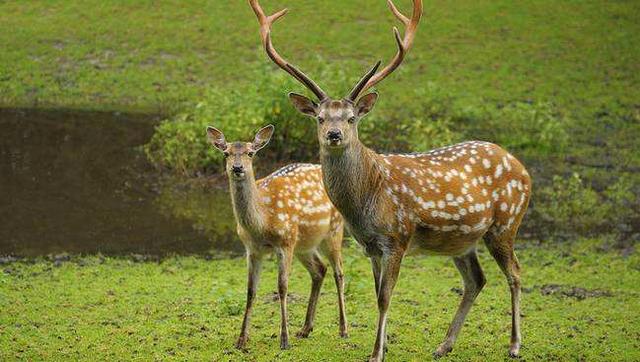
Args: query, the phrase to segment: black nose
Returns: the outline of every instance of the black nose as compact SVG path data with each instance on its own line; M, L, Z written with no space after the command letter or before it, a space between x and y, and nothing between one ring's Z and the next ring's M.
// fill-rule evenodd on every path
M242 165L238 166L234 165L233 167L232 165L232 171L235 173L240 173L244 171L244 169Z
M342 138L342 134L340 130L331 130L327 132L327 139L331 141L335 141L343 139Z

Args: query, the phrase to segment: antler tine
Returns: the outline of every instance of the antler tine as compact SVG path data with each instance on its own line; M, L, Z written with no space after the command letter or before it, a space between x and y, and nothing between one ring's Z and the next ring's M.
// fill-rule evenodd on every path
M286 66L291 74L302 83L316 95L321 102L327 99L326 95L314 81L308 77L301 71L292 65L287 63Z
M395 5L391 0L387 0L387 3L390 9L395 16L406 26L408 26L410 20L399 11Z
M350 93L345 99L351 102L355 102L356 99L361 92L363 88L369 80L375 73L381 64L381 61L378 61L359 81L354 87Z
M365 86L361 89L361 93L376 85L394 71L403 61L407 53L412 47L418 25L422 15L423 7L422 0L413 0L413 11L411 19L408 18L402 14L391 0L386 0L391 11L398 20L403 23L406 27L404 38L401 37L397 28L393 28L394 35L398 47L398 51L390 63L377 73L371 77ZM354 98L355 99L359 95L355 95Z
M249 3L257 17L260 25L260 33L263 46L269 58L281 68L291 75L297 80L303 84L318 97L321 102L327 98L326 93L312 80L305 74L286 61L276 50L271 40L271 27L273 23L285 15L289 11L286 8L275 13L267 17L259 4L258 0L249 0Z

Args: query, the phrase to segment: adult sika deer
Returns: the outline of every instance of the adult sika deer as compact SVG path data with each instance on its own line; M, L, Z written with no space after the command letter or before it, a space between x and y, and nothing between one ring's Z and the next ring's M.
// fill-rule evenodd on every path
M422 153L408 154L379 154L362 144L358 137L358 122L371 111L378 97L376 93L361 94L385 78L401 64L412 45L422 12L422 1L414 0L412 17L406 17L388 0L391 11L406 27L404 38L393 28L398 50L391 63L378 72L380 61L359 81L348 95L341 99L332 99L312 80L277 54L270 40L269 32L271 23L286 13L282 11L266 18L255 1L250 1L260 21L263 44L270 58L304 85L318 98L317 102L297 94L290 94L290 99L299 111L316 119L324 184L330 199L344 217L348 227L371 259L379 311L377 335L370 361L381 361L384 357L384 350L388 309L404 255L412 247L453 257L454 263L462 276L464 287L462 299L443 341L433 354L438 358L451 351L466 316L486 281L476 255L476 244L481 238L506 276L511 291L512 321L511 343L509 353L513 357L518 356L520 345L520 268L514 250L514 242L518 228L528 205L531 189L530 177L521 163L505 150L494 144L479 141L467 142Z
M248 282L246 308L240 334L236 344L236 348L243 349L248 341L249 322L256 293L263 256L272 251L276 253L279 264L278 279L278 292L281 308L280 347L288 349L287 293L289 272L294 254L311 275L312 285L304 326L296 335L305 339L313 329L316 306L327 267L320 258L320 252L327 255L333 269L338 295L340 335L346 337L347 331L344 298L344 279L341 252L343 232L343 219L327 197L323 185L320 165L309 164L291 164L256 182L252 164L253 155L268 143L273 133L274 127L270 125L258 131L253 142L237 142L227 143L222 132L212 127L206 128L210 142L225 155L234 214L237 222L238 234L246 249L248 268Z

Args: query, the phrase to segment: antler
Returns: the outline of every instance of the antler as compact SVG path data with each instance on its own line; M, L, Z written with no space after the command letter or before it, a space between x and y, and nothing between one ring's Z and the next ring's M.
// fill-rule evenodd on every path
M272 43L270 34L272 24L287 13L288 9L281 10L267 17L257 0L249 0L249 3L256 15L260 25L260 34L264 48L269 58L281 68L291 75L304 85L317 96L320 101L327 99L326 93L312 80L306 75L285 60L275 49Z
M400 12L391 0L387 0L390 9L396 18L406 26L405 34L402 40L398 30L395 26L393 30L398 49L396 54L390 63L377 73L368 72L358 83L347 98L352 101L355 101L359 94L374 86L385 78L395 70L403 61L407 52L411 49L418 25L421 18L423 9L422 0L413 0L413 12L410 20Z

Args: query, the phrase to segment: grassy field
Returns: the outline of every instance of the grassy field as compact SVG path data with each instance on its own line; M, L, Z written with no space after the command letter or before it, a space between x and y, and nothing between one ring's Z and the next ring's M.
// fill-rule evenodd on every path
M439 142L472 137L501 143L526 163L535 180L534 201L522 234L527 238L571 242L524 245L519 254L523 269L523 360L640 360L640 256L633 248L640 240L640 214L637 210L640 181L640 1L585 1L425 0L425 15L414 46L403 66L379 87L381 97L375 112L362 124L366 144L375 148L424 150ZM283 80L260 49L257 22L246 1L54 0L0 2L0 107L30 107L152 112L171 116L164 135L158 127L160 147L172 146L210 173L219 159L207 159L198 145L207 143L201 132L206 124L227 122L231 132L247 134L268 121L285 130L272 146L275 162L315 158L317 149L311 123L298 123L284 93L302 88ZM365 360L374 342L376 309L369 265L358 249L346 250L347 296L350 339L338 339L336 296L331 276L325 281L315 330L309 340L292 339L292 350L279 351L277 337L279 316L274 262L266 263L248 352L233 349L245 301L245 267L243 258L178 256L155 262L96 256L75 257L63 262L42 259L0 265L0 360L310 360ZM321 1L261 0L267 13L287 6L291 12L273 29L273 39L280 52L310 74L334 96L339 96L377 59L387 60L396 52L391 30L395 23L383 0ZM417 256L406 259L391 309L388 359L392 361L426 360L441 340L458 303L461 280L452 263L446 258ZM509 299L507 283L486 251L480 250L488 281L449 360L505 360L510 330ZM174 213L217 230L220 213L207 202L181 197L161 199ZM290 289L291 332L302 325L309 285L307 274L296 262ZM600 240L577 240L577 229ZM399 7L408 11L411 0L396 0Z
M365 360L374 340L376 311L369 265L358 249L351 247L346 251L347 308L350 325L350 338L338 338L336 295L331 277L326 278L318 310L316 328L308 340L292 339L292 349L280 352L277 338L279 315L276 287L276 261L265 263L248 352L237 351L232 347L241 321L245 295L245 267L243 258L211 260L193 257L173 257L160 262L137 262L122 258L85 257L58 264L43 260L32 263L21 262L4 265L0 278L0 360L237 360L344 361ZM529 245L518 252L523 268L523 360L640 360L640 258L637 253L627 256L605 250L600 242L582 242L544 248ZM460 278L449 259L439 257L413 256L406 259L391 307L388 360L393 361L426 360L443 337L459 299ZM470 313L458 343L447 361L505 360L510 327L508 288L503 276L487 252L481 248L480 259L487 275L488 283ZM295 262L290 289L290 323L293 334L301 326L309 285L307 273Z
M267 60L260 50L256 19L245 1L71 1L0 1L0 24L6 31L0 32L0 105L11 106L137 109L157 111L171 110L186 101L197 101L205 89L223 84L230 89L252 79L251 69ZM511 101L550 101L571 112L592 117L594 112L639 106L637 86L640 82L640 28L640 4L636 1L514 1L432 0L425 2L425 16L414 47L404 67L381 86L380 90L396 103L418 101L408 90L433 82L466 103L507 103ZM291 12L274 28L274 41L283 54L313 75L325 64L332 69L342 69L355 79L377 59L388 59L395 51L391 28L396 23L383 1L304 1L262 0L263 6L269 12L288 6ZM410 9L410 0L397 0L402 9ZM347 89L329 89L336 96Z

